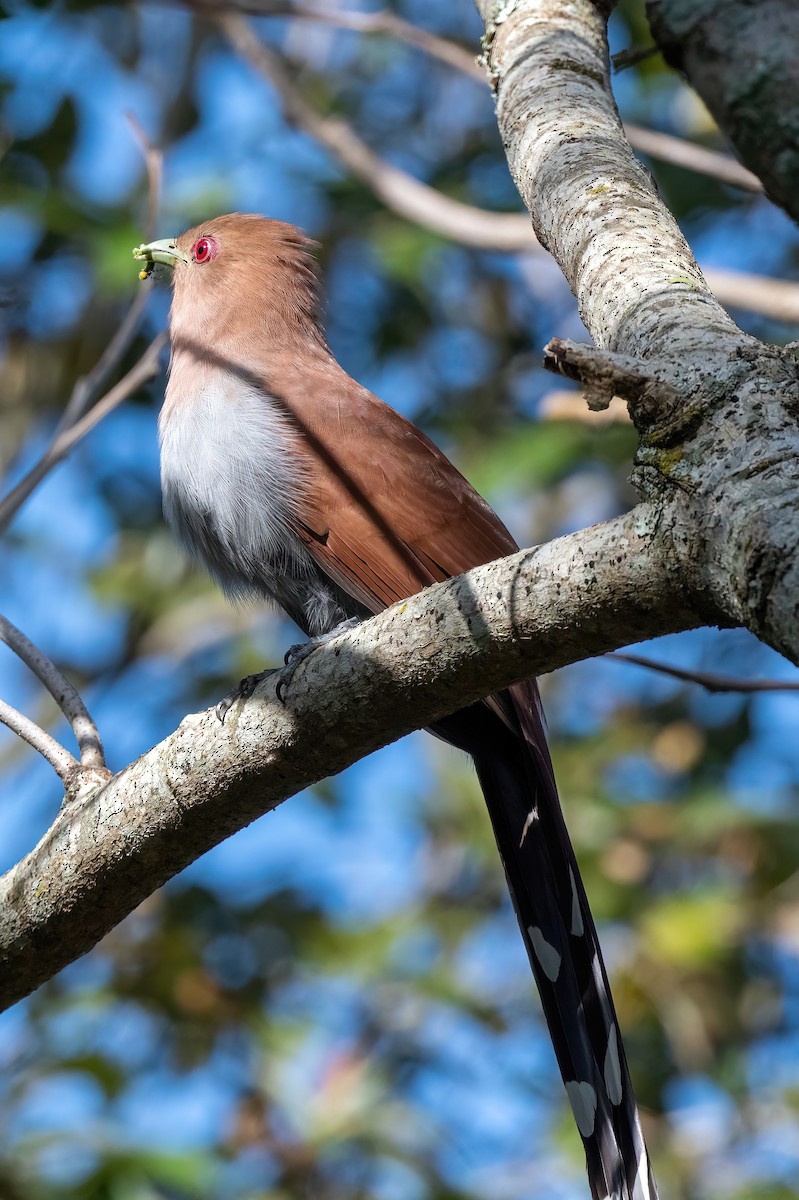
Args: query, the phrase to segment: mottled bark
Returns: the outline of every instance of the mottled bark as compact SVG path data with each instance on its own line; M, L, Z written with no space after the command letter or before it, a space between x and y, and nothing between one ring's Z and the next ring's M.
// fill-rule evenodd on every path
M306 786L341 769L375 749L510 682L652 635L698 624L709 615L691 612L683 602L668 526L643 506L636 513L483 567L417 595L314 652L295 673L286 708L275 700L274 683L265 683L250 701L237 703L222 726L212 711L187 717L174 734L105 784L93 776L83 794L65 805L38 847L0 880L0 1007L13 1003L86 951L157 887L218 842Z
M761 179L768 196L799 220L799 4L794 0L647 0L647 12L654 37L669 63L685 74L744 163Z
M616 389L628 399L640 438L633 480L649 504L666 506L682 551L681 571L697 606L707 599L732 623L743 624L791 658L799 660L799 562L799 490L799 378L795 356L743 334L711 294L682 235L624 137L610 88L605 22L591 0L516 0L503 4L477 0L486 24L486 62L496 91L498 120L512 174L531 213L538 238L556 257L577 298L583 320L599 346L618 353ZM611 355L570 347L552 364L582 380L589 389L605 388Z

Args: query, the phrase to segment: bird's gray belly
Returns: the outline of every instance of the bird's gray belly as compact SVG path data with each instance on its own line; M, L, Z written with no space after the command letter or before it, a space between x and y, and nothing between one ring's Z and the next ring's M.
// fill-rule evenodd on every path
M285 418L266 394L225 376L181 404L166 404L159 423L163 504L165 517L191 556L201 561L229 595L238 596L256 593L277 603L310 635L327 631L358 609L321 571L296 534L296 515L303 498L303 471L286 430Z

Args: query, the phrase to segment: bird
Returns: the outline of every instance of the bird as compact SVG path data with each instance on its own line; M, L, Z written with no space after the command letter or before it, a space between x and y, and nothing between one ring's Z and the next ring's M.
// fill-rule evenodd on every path
M170 268L172 296L169 318L171 358L159 426L163 511L179 540L232 597L257 596L279 605L307 635L311 647L344 623L367 618L433 584L518 550L517 543L488 504L424 432L349 376L331 352L323 326L321 290L312 241L295 226L256 214L233 213L213 218L176 236L135 247L143 278L160 265ZM435 723L431 731L470 755L486 802L504 871L566 1091L584 1149L592 1200L657 1200L657 1192L595 924L560 805L536 680L530 677Z

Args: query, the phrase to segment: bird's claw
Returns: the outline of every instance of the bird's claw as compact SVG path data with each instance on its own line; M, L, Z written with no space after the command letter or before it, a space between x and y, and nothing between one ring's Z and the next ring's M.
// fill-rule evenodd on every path
M299 643L289 647L284 656L284 667L280 670L279 677L276 683L276 696L281 704L286 705L286 691L290 684L297 669L312 653L317 647L321 639L311 638L304 643Z
M215 709L216 717L223 723L230 708L239 700L246 700L252 695L258 683L277 673L279 677L276 683L276 696L281 704L286 705L286 693L298 668L317 648L331 640L341 633L354 627L359 624L359 618L351 618L340 623L333 629L323 634L309 638L306 642L293 645L285 652L283 669L272 668L245 677L229 692L220 700Z
M246 700L251 696L259 683L277 672L278 668L270 668L258 673L252 674L245 677L219 701L215 708L215 713L219 721L223 724L230 708L239 700Z
M310 638L305 642L291 646L287 651L284 658L284 665L276 685L276 695L281 704L286 705L286 693L298 668L313 654L316 649L330 641L340 634L357 626L360 622L359 618L355 617L343 621L327 632Z

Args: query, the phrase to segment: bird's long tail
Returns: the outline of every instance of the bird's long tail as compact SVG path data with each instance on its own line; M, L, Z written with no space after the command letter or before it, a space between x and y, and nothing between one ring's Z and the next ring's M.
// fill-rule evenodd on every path
M536 684L531 679L506 690L486 703L460 712L437 727L444 736L472 754L489 811L515 909L541 997L544 1013L571 1106L585 1149L589 1181L593 1200L658 1200L598 937L561 809L546 742Z

